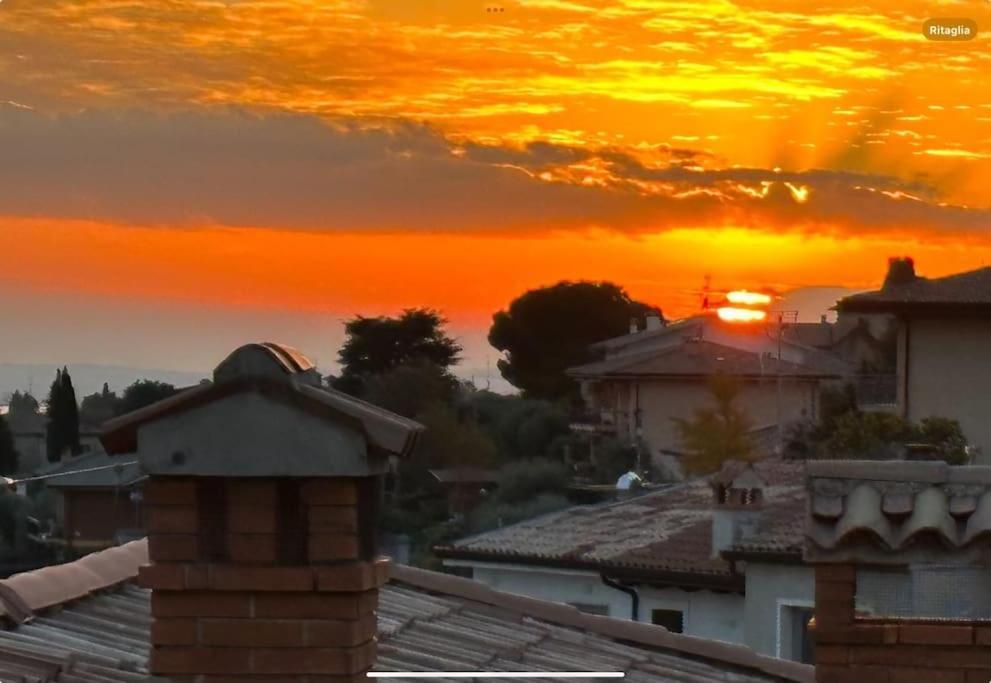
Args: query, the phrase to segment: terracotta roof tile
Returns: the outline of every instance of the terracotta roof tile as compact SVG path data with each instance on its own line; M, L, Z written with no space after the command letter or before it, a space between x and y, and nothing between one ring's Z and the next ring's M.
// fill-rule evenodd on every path
M850 369L842 359L822 351L808 351L806 362L796 363L765 356L755 352L708 341L686 341L678 345L620 356L568 369L568 375L577 377L628 376L707 376L718 373L749 377L777 376L779 372L785 377L837 377L848 373Z
M837 308L842 311L878 311L898 308L909 305L922 306L991 305L991 268L987 267L939 278L917 277L909 282L888 284L880 290L852 295L838 301Z
M941 462L828 461L810 464L808 529L805 555L809 560L875 562L901 564L937 552L943 560L954 559L968 561L985 549L991 537L991 467L953 467Z
M638 569L730 577L730 562L711 556L712 492L709 479L703 478L616 503L594 506L578 506L464 539L436 550L443 557L620 569ZM801 544L801 531L784 521L797 505L804 506L804 463L770 459L756 462L755 471L766 484L764 509L770 521L762 537L762 543L789 546Z

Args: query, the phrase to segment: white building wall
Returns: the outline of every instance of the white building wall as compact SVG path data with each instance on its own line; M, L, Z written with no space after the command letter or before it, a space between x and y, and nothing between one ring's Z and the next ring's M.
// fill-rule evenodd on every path
M640 383L639 397L644 438L654 454L661 450L684 451L674 418L692 419L697 409L714 405L712 396L705 382L700 380L654 380ZM778 393L776 377L770 376L766 380L741 382L736 405L746 413L755 428L778 423ZM781 398L782 417L786 422L802 418L814 418L816 414L816 383L809 381L800 381L784 379L782 383Z
M987 389L991 384L991 320L968 319L936 320L912 319L901 329L900 348L900 370L907 389L900 402L904 416L913 421L932 416L952 418L960 422L963 433L970 443L983 449L977 461L982 464L991 464L991 397Z
M448 566L472 566L474 579L499 590L555 602L586 606L603 606L610 617L631 619L631 598L628 594L604 585L597 573L582 571L519 565L446 560ZM674 588L660 589L642 587L638 590L640 597L640 620L649 623L654 608L683 611L683 632L690 635L735 643L744 643L744 597L737 594L727 594L704 590L686 591Z
M744 643L758 653L779 657L788 657L788 628L786 607L812 607L814 603L814 571L809 567L797 565L769 564L748 562L746 566L746 597L744 610L745 632Z

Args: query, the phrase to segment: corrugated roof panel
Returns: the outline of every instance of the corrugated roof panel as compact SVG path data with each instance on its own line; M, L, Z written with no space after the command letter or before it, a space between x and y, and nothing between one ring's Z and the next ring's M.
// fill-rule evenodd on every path
M558 671L623 670L631 683L720 681L742 683L780 683L784 681L812 683L811 668L795 665L795 677L785 678L765 673L758 657L743 648L676 636L650 626L600 618L587 618L571 608L502 594L471 581L409 568L396 568L393 576L407 576L407 581L396 579L380 591L380 645L376 669L393 671L460 670L507 671L505 681L518 681L511 672L526 670ZM150 592L125 583L114 590L101 592L36 616L35 620L0 632L0 677L71 683L133 683L146 677L150 615ZM623 634L621 643L594 630L600 622ZM675 649L683 639L692 655L685 656ZM62 577L64 572L45 572L44 577ZM708 647L713 653L711 661L704 653Z

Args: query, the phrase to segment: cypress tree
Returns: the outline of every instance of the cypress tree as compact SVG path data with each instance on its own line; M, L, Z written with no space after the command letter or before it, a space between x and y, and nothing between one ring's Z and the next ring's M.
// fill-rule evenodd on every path
M68 369L64 367L62 371L63 395L65 418L65 434L66 438L65 445L74 457L82 452L80 441L79 430L80 423L77 399Z
M15 447L12 433L4 416L0 414L0 475L7 475L16 473L18 469L18 453Z
M77 455L82 451L79 439L79 417L74 388L66 367L57 371L56 377L50 388L48 399L47 454L49 462L57 462L67 449L72 455Z
M62 402L61 398L62 392L61 369L57 369L56 377L50 387L47 402L47 416L46 439L47 457L50 462L57 462L60 458L63 439L61 429L61 422L60 418Z

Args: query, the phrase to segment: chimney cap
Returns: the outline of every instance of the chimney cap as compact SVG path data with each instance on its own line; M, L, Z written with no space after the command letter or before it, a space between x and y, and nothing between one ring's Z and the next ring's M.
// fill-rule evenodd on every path
M762 488L767 485L754 468L752 463L739 460L726 460L719 471L710 478L710 486L724 486L730 488Z
M883 284L882 289L887 289L910 284L918 278L915 271L914 258L905 256L907 257L891 257L888 261L888 270Z
M235 476L355 476L377 473L386 455L404 456L411 453L424 427L420 423L321 385L313 363L292 347L270 344L248 344L234 351L217 368L214 382L207 382L106 423L100 439L109 455L136 452L143 471L148 473Z
M218 383L248 376L278 378L294 377L309 384L319 385L320 378L315 365L308 357L293 347L284 344L269 342L248 343L233 351L214 370L214 381Z

